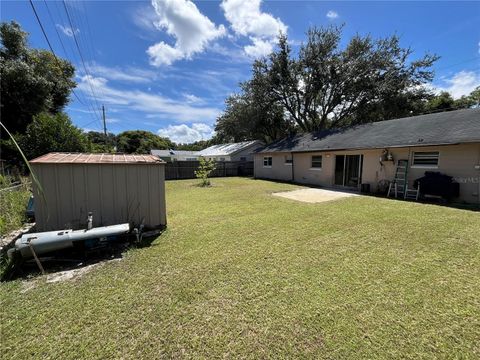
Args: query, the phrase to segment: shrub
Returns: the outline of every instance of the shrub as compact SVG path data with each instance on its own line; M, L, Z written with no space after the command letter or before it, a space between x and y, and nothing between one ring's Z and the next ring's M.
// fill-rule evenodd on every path
M215 170L216 166L216 165L214 160L208 160L202 157L200 157L199 161L200 163L198 168L195 172L196 177L201 180L200 185L201 187L209 186L211 185L209 177L211 173Z

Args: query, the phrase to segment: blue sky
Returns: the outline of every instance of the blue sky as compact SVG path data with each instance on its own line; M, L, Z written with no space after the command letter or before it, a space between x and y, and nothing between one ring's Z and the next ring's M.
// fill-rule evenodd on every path
M413 58L420 57L427 52L439 54L441 58L435 65L436 75L433 85L436 90L448 90L456 97L466 94L480 84L480 2L359 2L227 0L219 1L154 0L148 1L67 1L66 6L73 25L72 30L62 1L34 1L35 6L56 54L73 62L76 67L78 85L76 92L81 102L74 97L66 109L77 126L87 130L101 130L100 107L105 103L108 130L116 133L130 129L144 129L166 136L177 142L190 142L212 137L215 120L223 109L225 97L238 90L238 82L249 79L251 59L269 53L278 31L286 32L295 50L304 39L308 27L344 23L344 42L357 33L381 37L396 33L401 37L402 46L414 49ZM28 1L1 1L1 21L17 20L29 34L31 47L48 48ZM74 30L85 64L85 70L75 45Z

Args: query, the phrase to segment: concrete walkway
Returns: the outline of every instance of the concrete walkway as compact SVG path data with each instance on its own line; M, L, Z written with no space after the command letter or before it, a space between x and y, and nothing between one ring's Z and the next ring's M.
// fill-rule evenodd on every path
M333 190L310 188L306 189L301 189L292 191L273 193L272 195L298 201L310 203L317 203L336 200L343 198L349 197L362 196L356 193Z

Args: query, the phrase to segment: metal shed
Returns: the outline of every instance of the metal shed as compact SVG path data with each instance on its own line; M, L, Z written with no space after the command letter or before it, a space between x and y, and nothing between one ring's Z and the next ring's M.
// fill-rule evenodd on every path
M89 211L93 213L93 226L104 226L129 222L137 226L143 223L146 228L156 229L166 227L165 178L165 162L153 155L107 154L69 153L49 153L29 162L43 190L43 196L34 181L33 188L35 200L35 214L37 231L48 231L62 229L84 229Z

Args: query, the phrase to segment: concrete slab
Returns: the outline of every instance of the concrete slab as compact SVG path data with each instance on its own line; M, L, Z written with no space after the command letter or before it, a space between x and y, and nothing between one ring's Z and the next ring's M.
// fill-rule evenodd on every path
M319 203L328 201L332 201L349 197L362 196L356 193L333 190L310 188L305 189L301 189L292 191L273 193L272 195L298 201L310 203Z

